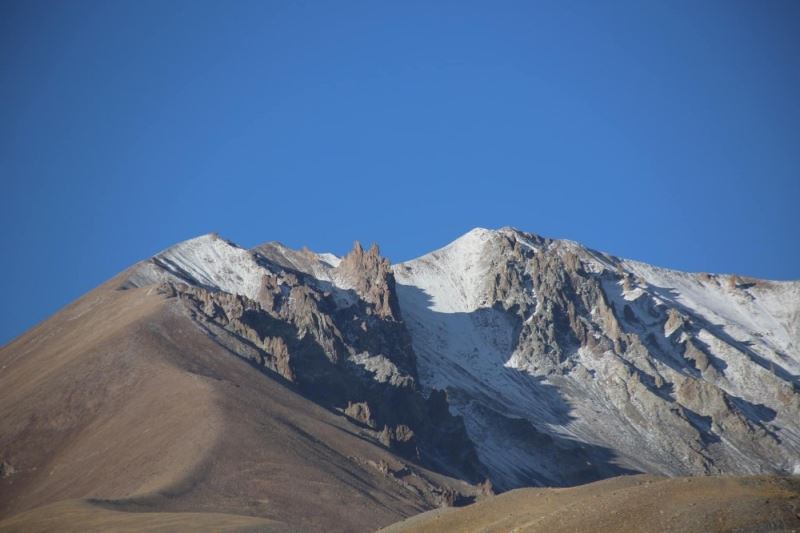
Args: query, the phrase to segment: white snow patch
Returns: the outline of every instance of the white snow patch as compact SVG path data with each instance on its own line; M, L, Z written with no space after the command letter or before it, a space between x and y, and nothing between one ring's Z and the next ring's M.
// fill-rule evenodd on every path
M319 260L334 268L338 266L341 261L341 258L331 253L320 253L316 254Z
M233 294L242 295L256 300L266 270L255 261L250 252L215 235L210 234L182 242L154 256L152 262L176 277L187 281Z
M399 282L407 281L429 295L432 300L430 309L437 312L450 313L472 311L487 303L482 291L491 263L485 253L485 246L498 233L482 228L475 228L449 245L419 258L395 266L395 274Z

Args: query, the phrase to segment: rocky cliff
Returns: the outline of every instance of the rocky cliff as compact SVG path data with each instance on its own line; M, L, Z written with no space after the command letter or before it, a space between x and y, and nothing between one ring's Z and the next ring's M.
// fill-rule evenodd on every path
M193 317L237 354L295 384L308 397L360 423L383 445L450 475L478 483L487 477L500 490L526 485L569 485L632 471L672 475L724 473L800 473L800 283L760 281L739 276L677 273L594 251L572 242L548 239L509 228L498 230L475 229L441 250L405 263L390 265L375 246L365 251L359 243L343 258L268 243L247 251L213 235L182 243L139 266L128 282L132 287L159 283L162 291L181 300Z

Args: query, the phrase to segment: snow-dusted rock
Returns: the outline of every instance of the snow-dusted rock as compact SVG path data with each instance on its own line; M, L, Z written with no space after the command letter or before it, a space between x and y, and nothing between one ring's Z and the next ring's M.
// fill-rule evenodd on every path
M129 287L165 283L212 333L245 342L237 349L233 339L229 348L314 391L328 390L338 410L384 432L375 436L412 455L419 446L424 461L476 478L486 474L500 490L528 484L567 485L632 471L666 474L797 472L800 462L800 282L774 282L727 275L682 273L610 256L569 241L551 240L509 228L497 230L474 229L444 248L391 267L375 246L366 252L358 245L344 258L268 243L248 251L211 234L181 243L140 264L129 277Z
M584 475L602 475L622 469L671 474L727 472L791 472L800 459L800 394L800 283L764 281L670 271L592 251L573 242L544 239L509 228L494 231L477 228L442 249L395 266L401 312L411 331L421 385L448 391L454 411L462 415L482 461L494 475L495 486L507 488L535 481L548 484L575 483ZM576 450L583 450L594 474L568 464L585 460ZM558 447L568 450L556 457L563 467L555 470L548 459ZM543 433L554 440L545 448L538 440Z

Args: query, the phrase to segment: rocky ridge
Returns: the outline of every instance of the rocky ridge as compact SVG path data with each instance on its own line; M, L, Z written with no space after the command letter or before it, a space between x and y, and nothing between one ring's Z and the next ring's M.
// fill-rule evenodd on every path
M496 487L509 488L534 482L544 485L572 484L623 470L674 475L729 473L791 473L800 471L798 319L800 284L793 282L768 282L737 277L673 272L595 252L570 241L550 240L508 228L496 231L475 230L444 249L396 267L402 310L407 317L420 361L421 382L449 391L455 411L464 417L482 462L493 472ZM557 444L549 449L535 444L544 434ZM454 285L467 295L453 309ZM563 447L555 462L544 459ZM465 269L463 256L474 256Z
M369 437L407 458L476 484L487 478L500 490L526 485L569 485L630 472L676 475L722 473L800 473L800 282L767 282L738 276L678 273L596 252L572 242L548 239L509 228L498 230L474 230L442 249L412 261L391 266L375 245L366 251L359 244L344 258L268 243L247 251L213 235L182 243L141 264L128 279L127 286L158 286L160 291L181 301L192 317L229 350L296 386L303 394L359 423Z
M488 475L480 464L460 418L450 413L445 393L434 390L422 395L417 384L416 363L410 336L400 317L391 269L375 245L366 252L357 242L350 254L330 266L308 250L296 252L271 242L243 254L241 249L213 234L188 242L200 255L191 259L205 265L202 272L193 264L176 260L186 252L184 243L144 263L129 277L128 287L154 285L161 294L179 300L186 310L219 344L266 372L279 376L307 397L361 425L362 435L410 460L476 484L482 482ZM466 496L442 492L441 500L451 504ZM229 292L221 288L238 283L251 289ZM257 274L259 282L247 284L245 276ZM318 277L305 270L313 263ZM240 262L235 268L227 258L234 257Z

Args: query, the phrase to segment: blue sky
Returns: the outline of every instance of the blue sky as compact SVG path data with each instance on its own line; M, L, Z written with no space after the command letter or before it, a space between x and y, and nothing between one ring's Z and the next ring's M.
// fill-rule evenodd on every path
M6 1L0 2L0 233L2 254L0 342L6 342L124 268L180 240L213 231L248 247L269 240L343 254L355 239L378 242L391 260L405 260L438 247L474 227L514 226L547 236L570 238L611 253L683 270L732 272L777 279L800 278L800 5L792 1L469 2L141 1Z

